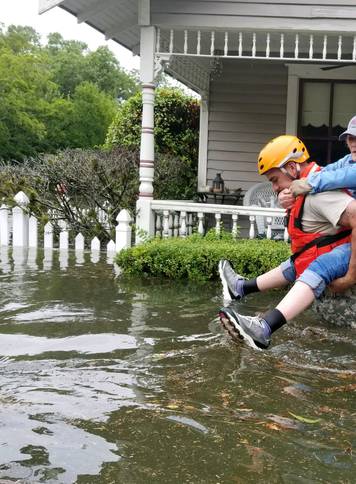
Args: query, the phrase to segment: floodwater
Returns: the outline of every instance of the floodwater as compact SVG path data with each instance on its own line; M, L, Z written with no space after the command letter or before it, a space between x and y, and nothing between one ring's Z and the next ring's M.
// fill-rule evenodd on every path
M56 253L45 256L13 255L1 252L0 268L0 480L28 483L216 483L350 483L356 480L356 407L355 403L356 371L355 330L323 324L310 311L275 335L271 349L260 353L231 342L217 323L216 314L222 300L218 281L204 286L160 280L119 278L104 257L97 262L88 254L80 260ZM281 294L274 292L268 295L253 295L238 306L241 312L252 314L272 306Z

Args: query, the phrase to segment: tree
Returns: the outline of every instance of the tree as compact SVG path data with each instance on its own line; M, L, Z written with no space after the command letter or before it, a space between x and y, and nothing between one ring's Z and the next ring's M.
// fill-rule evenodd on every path
M155 125L154 129L156 148L157 152L170 154L185 159L187 163L193 165L197 165L199 130L199 100L185 95L181 90L174 88L160 88L156 90L155 103ZM107 148L119 145L134 148L138 148L140 144L142 104L142 93L137 93L121 106L109 129L106 141Z
M15 54L8 48L1 48L0 53L0 91L1 95L0 112L0 157L7 159L21 159L25 156L33 155L42 148L42 144L46 137L46 126L44 121L48 108L56 94L56 87L50 79L50 74L41 63L41 59L31 53L23 52Z
M72 121L70 125L70 145L84 148L95 147L104 143L106 134L109 126L117 110L117 104L113 99L103 92L99 90L97 86L88 82L84 82L76 87L73 97L73 106Z
M47 45L41 47L38 34L30 27L11 26L4 32L0 30L0 158L22 160L27 156L34 156L39 153L46 152L52 153L59 149L83 147L92 147L104 143L107 129L113 118L118 105L118 98L125 98L137 89L135 78L123 70L111 52L105 46L91 53L84 42L64 40L60 34L54 33L49 35Z

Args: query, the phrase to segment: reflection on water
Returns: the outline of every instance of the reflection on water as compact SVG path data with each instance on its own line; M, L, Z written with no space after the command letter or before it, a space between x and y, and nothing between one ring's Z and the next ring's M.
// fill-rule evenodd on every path
M23 482L77 483L178 483L283 482L288 483L353 482L355 473L355 393L356 385L355 330L320 324L313 313L307 313L277 334L269 351L259 352L231 343L220 328L215 316L221 301L219 283L202 286L167 281L126 279L99 254L23 251L0 250L0 478ZM238 306L241 311L252 314L272 306L279 294L251 296Z

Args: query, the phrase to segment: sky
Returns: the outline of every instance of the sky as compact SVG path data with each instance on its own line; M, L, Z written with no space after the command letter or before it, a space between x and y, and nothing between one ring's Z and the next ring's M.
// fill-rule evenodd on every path
M57 7L41 15L38 14L38 0L0 0L0 22L6 27L11 24L32 26L42 37L44 43L46 40L46 36L50 33L55 32L59 32L65 40L77 40L84 41L88 46L90 50L94 50L101 45L107 45L115 55L122 67L128 70L135 69L139 69L139 57L134 55L127 49L112 41L105 41L105 36L84 23L78 24L75 17L62 9Z

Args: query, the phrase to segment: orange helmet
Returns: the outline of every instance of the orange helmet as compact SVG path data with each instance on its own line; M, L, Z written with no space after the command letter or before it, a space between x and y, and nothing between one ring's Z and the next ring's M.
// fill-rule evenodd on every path
M309 154L303 142L295 136L291 135L282 135L271 140L261 151L258 157L258 171L260 175L264 174L272 168L280 168L290 161L293 161L297 163L303 163L309 159Z

